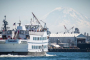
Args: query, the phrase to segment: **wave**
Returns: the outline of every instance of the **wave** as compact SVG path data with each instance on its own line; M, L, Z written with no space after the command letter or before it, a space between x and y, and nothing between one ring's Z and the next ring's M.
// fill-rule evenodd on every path
M57 55L46 54L46 56L55 56Z
M7 55L0 55L0 57L34 57L36 56L26 55L13 55L9 54ZM57 55L46 54L46 56L55 56ZM40 57L39 55L38 57ZM45 56L44 55L44 57L45 57Z

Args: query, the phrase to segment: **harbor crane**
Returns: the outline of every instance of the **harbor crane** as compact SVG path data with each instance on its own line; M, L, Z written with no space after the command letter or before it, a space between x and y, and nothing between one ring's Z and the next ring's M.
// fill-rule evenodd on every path
M69 32L65 25L64 24L65 32L68 32L69 34Z
M72 28L72 33L73 31L74 26L72 27L68 30L64 24L65 32L66 32L70 33L69 32Z

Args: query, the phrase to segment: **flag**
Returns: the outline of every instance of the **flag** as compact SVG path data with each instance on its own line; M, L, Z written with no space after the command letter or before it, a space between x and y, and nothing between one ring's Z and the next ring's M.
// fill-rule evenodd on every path
M16 23L12 24L15 25L16 25Z

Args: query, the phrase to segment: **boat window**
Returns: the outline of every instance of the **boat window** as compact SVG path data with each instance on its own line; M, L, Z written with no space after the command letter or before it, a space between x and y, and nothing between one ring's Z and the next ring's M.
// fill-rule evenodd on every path
M36 45L35 48L36 50Z
M44 41L44 36L43 39Z
M30 28L31 30L31 25Z
M3 33L1 32L0 32L1 35Z
M36 41L36 36L35 39Z
M42 48L42 46L37 46L33 45L35 46L32 45L32 49L36 49L47 48L46 44L45 46L44 44Z
M32 48L33 50L33 46L32 44Z
M24 32L27 34L30 32L28 31Z
M39 46L36 47L39 49Z
M34 29L36 29L36 26L34 26Z
M41 40L42 40L41 36L40 39Z
M30 26L26 26L26 29L30 28L28 27Z
M36 48L37 50L37 45Z
M12 31L10 30L6 32L8 33L6 34L12 34Z
M43 40L43 37L41 37L41 40Z
M45 46L44 44L43 48L47 48L46 44Z
M24 31L22 30L20 30L20 34L24 34Z
M36 46L36 49L38 49L38 46Z
M43 40L43 37L41 37L41 40Z
M45 49L45 44L44 47Z
M31 24L31 29L33 27Z
M35 45L34 48L35 50Z
M38 39L39 41L39 36Z
M36 37L36 40L38 40L38 37Z
M33 40L46 40L48 38L44 37L33 37Z
M36 40L36 37L34 37L34 40Z
M45 41L45 36L44 39Z
M39 50L41 48L39 45Z
M44 39L45 41L45 36Z
M36 37L33 37L33 40L36 40L34 38Z
M37 24L36 28L40 27L38 26Z
M45 39L46 41L46 36Z

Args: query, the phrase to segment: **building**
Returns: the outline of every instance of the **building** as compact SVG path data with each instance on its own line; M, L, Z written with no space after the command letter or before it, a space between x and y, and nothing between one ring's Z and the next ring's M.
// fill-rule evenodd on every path
M87 38L82 34L72 34L68 33L64 34L61 33L57 34L50 34L49 40L50 46L51 44L55 44L55 43L61 46L62 47L73 47L77 46L78 43L85 43Z
M87 43L90 43L90 36L86 36L87 38Z

